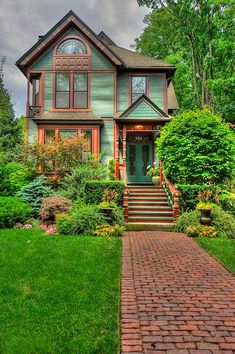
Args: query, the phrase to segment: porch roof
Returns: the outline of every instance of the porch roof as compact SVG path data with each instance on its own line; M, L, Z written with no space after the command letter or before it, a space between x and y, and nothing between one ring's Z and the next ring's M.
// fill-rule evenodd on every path
M86 122L98 124L102 124L103 122L102 118L97 116L92 112L82 111L84 112L69 112L71 111L65 112L62 111L58 112L52 111L48 111L40 114L36 114L32 119L36 122L44 123L53 122L73 122L80 123L78 122L84 123Z

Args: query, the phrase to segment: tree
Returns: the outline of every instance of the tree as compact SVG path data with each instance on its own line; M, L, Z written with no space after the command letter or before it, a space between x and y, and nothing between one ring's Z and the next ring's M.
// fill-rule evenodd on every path
M177 68L184 66L188 68L188 78L185 74L185 84L188 91L192 88L193 96L192 105L201 108L205 105L209 106L216 113L222 113L224 118L231 122L235 121L235 117L231 115L231 109L234 115L235 105L230 99L230 104L226 104L226 108L223 108L225 92L229 91L231 87L231 79L234 81L234 76L233 72L235 47L234 42L234 24L233 20L235 13L235 3L228 0L137 0L140 5L146 5L152 8L153 12L144 19L147 25L142 35L135 42L136 48L145 54L167 60L176 65ZM211 81L218 80L223 89L220 94ZM179 97L180 91L176 83L176 92ZM188 99L182 108L188 108ZM176 77L175 83L179 82ZM218 99L222 95L222 99Z
M227 123L224 123L220 117L215 115L208 110L189 111L174 117L172 121L163 128L161 135L157 142L157 149L160 158L164 164L164 169L166 176L171 178L174 183L191 184L216 183L222 184L225 178L231 179L234 171L235 159L235 138L234 134L229 127Z
M11 101L10 93L5 87L3 79L3 68L5 61L4 56L0 61L0 161L4 161L3 162L11 160L14 155L14 152L17 146L22 143L22 129L18 122L15 118L14 114L13 105Z

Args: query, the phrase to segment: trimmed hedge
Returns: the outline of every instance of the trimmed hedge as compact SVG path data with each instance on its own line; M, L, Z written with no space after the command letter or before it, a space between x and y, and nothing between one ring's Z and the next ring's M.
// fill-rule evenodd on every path
M31 212L31 208L19 198L15 197L0 197L0 228L9 228L13 227L16 223L24 223L30 216Z
M180 199L179 197L180 204L180 208L181 212L183 212L195 209L196 206L199 201L198 196L198 192L210 189L209 190L215 191L217 187L215 186L203 184L198 185L198 184L187 185L185 184L176 184L177 188L180 192Z
M123 191L125 188L125 183L122 181L100 181L94 180L96 181L88 181L85 183L84 190L84 200L86 204L97 204L101 203L103 194L106 189L110 189L116 191L118 195L116 201L119 206L122 206L123 198Z

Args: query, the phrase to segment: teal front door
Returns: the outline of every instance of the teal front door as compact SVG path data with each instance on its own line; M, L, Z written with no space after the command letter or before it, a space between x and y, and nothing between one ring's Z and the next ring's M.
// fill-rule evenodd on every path
M146 183L150 184L152 181L151 177L147 175L147 167L152 164L152 143L127 143L127 154L126 158L127 174L127 183Z

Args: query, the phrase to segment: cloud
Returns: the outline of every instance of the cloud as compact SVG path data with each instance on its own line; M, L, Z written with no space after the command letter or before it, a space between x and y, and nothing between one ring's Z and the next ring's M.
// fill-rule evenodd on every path
M30 48L38 40L38 35L42 35L47 32L71 9L98 34L102 29L119 45L127 48L143 30L143 20L144 16L147 12L147 8L139 8L136 0L66 0L68 1L56 0L51 1L45 0L1 0L0 23L0 56L6 56L7 60L4 70L5 80L6 86L11 92L15 110L17 116L25 113L26 89L26 79L15 65L16 60Z

